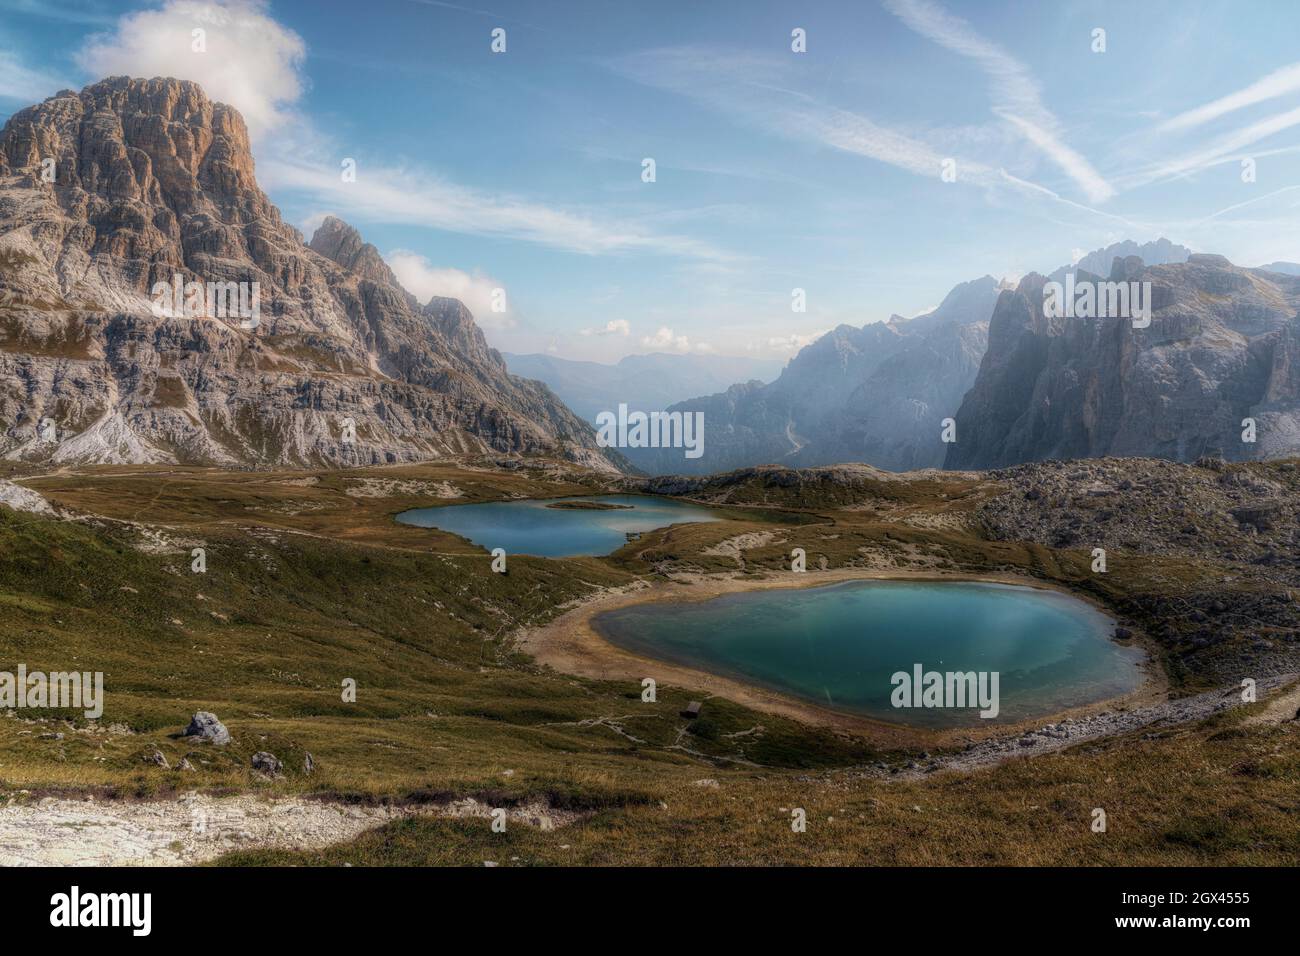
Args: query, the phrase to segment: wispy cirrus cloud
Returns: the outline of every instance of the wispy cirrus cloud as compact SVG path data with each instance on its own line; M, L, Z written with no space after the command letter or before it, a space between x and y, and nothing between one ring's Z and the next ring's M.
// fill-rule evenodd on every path
M1115 190L1093 167L1085 157L1067 144L1059 120L1043 105L1040 85L1026 66L995 43L984 38L963 18L952 15L931 0L884 0L884 6L911 29L934 42L973 61L991 79L995 100L994 113L1009 122L1034 146L1053 162L1082 189L1091 202L1103 202L1115 196Z
M458 233L526 241L588 255L644 253L723 261L733 258L726 252L692 237L654 231L629 220L617 220L580 211L564 209L510 195L454 184L427 170L369 165L362 158L358 162L355 181L343 181L337 159L275 153L259 162L259 177L269 189L295 194L338 213L392 223L418 225Z
M915 174L937 178L948 155L919 140L878 123L858 113L833 106L781 82L788 67L771 56L713 47L682 46L647 50L608 61L606 65L619 74L647 86L672 92L696 100L741 124L793 140L810 141L883 162ZM959 160L963 179L988 179L996 172L980 163Z
M38 102L55 93L71 85L55 75L48 72L26 66L15 52L0 49L0 98L16 100L25 104Z
M1171 159L1160 161L1133 177L1133 183L1137 185L1188 174L1238 156L1246 148L1271 136L1300 124L1300 107L1258 121L1220 136L1208 144Z
M1130 190L1173 179L1185 178L1220 165L1283 155L1300 151L1300 145L1293 143L1258 149L1252 148L1279 133L1300 125L1300 107L1253 120L1237 128L1224 131L1222 123L1218 124L1219 132L1209 134L1201 128L1243 110L1300 91L1300 63L1294 63L1269 73L1245 87L1188 110L1131 135L1116 145L1128 156L1153 157L1115 176L1114 181L1121 190Z
M1008 189L1022 195L1058 203L1087 214L1115 218L1002 169L960 156L847 109L834 106L793 87L787 79L788 63L766 55L714 47L683 46L647 50L610 60L605 65L625 77L648 86L680 94L719 112L737 123L794 141L811 142L885 163L918 176L939 180L946 163L955 162L956 181L989 189Z
M1300 63L1293 63L1270 73L1244 88L1193 109L1181 113L1162 123L1159 128L1164 131L1184 130L1209 122L1232 112L1275 98L1300 91Z
M114 15L94 0L70 0L56 4L50 3L46 0L0 0L0 11L8 13L78 24L108 24L113 22Z

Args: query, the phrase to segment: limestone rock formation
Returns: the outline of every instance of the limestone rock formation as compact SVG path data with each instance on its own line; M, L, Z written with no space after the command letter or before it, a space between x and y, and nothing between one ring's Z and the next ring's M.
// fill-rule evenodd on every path
M343 466L431 459L450 454L553 454L612 471L620 459L597 448L593 431L541 384L511 376L460 303L436 299L423 309L399 284L376 250L345 222L327 218L308 245L258 187L244 121L234 109L213 101L192 81L113 77L76 92L67 91L12 115L0 135L0 455L48 462L175 462L245 466L316 464ZM179 283L180 296L160 291Z
M1026 461L1107 456L1145 456L1191 462L1209 453L1233 460L1278 458L1300 453L1300 278L1273 271L1237 268L1220 255L1192 255L1185 263L1147 266L1137 257L1116 258L1108 281L1150 282L1152 313L1149 327L1137 328L1130 317L1050 317L1044 312L1045 278L1032 273L1000 297L989 327L988 347L975 382L956 416L956 442L951 444L944 464L952 469L993 468ZM1100 281L1102 277L1079 272L1079 281ZM1254 441L1246 440L1248 419L1254 422Z

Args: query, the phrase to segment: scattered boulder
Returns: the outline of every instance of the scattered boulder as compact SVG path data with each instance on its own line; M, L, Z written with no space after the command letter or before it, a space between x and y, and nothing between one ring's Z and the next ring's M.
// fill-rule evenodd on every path
M310 752L304 752L303 768L304 774L312 774L314 771L314 760Z
M169 764L164 754L159 749L155 748L153 750L145 754L143 758L145 762L154 764L164 769L170 769Z
M1252 527L1259 531L1272 531L1274 519L1281 510L1281 502L1274 501L1254 502L1245 506L1231 509L1230 513L1241 525Z
M276 777L281 776L283 768L281 761L269 752L259 751L252 755L251 762L253 769L267 776Z
M195 737L218 746L226 745L230 742L231 738L227 729L213 713L204 711L195 713L184 733L184 737Z
M194 767L187 758L183 758L178 765L178 769L182 771L195 771Z

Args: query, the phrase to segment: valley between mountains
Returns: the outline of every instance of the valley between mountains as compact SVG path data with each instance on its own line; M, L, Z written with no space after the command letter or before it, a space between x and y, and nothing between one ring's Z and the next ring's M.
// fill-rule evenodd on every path
M0 654L11 669L103 672L104 713L6 708L0 719L0 862L270 865L1300 864L1300 635L1299 280L1283 263L1253 270L1162 242L1103 250L1073 267L1081 274L1152 283L1154 320L1147 330L1118 319L1071 323L1043 313L1044 276L964 282L926 316L834 330L807 347L771 382L747 381L679 406L705 412L705 454L695 475L677 449L623 456L543 382L512 374L461 301L414 298L354 227L328 216L308 240L258 187L244 119L190 81L112 77L13 113L0 134ZM1113 641L1146 654L1140 689L1037 721L932 732L865 720L713 675L617 651L583 628L595 609L650 596L688 601L708 594L879 577L1016 582L1071 595L1115 619ZM718 509L720 519L641 532L606 556L543 558L513 553L499 574L488 550L458 536L393 520L408 509L613 493L670 497ZM260 317L158 315L151 291L178 278L259 285ZM1097 807L1111 820L1104 839L1089 827ZM642 699L642 679L658 675L657 699ZM807 831L791 831L791 810L807 811ZM957 443L940 441L943 420L955 420ZM807 571L790 569L794 548L806 552Z

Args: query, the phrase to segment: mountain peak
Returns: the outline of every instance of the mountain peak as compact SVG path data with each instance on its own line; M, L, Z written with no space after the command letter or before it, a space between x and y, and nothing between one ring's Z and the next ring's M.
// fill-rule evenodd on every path
M161 461L271 465L310 463L353 465L425 460L451 454L556 452L607 469L619 463L597 447L594 432L539 383L512 378L460 306L443 308L447 320L434 325L357 230L333 216L322 222L309 247L257 185L246 127L237 110L211 100L197 83L169 78L138 79L121 75L49 99L11 115L0 133L0 238L7 255L0 258L0 312L25 332L0 343L0 364L23 369L24 385L0 396L0 455L35 460ZM52 419L58 440L41 439L35 426Z
M350 271L369 281L400 287L400 283L374 245L364 241L360 233L355 227L332 215L328 215L315 231L309 244L310 249Z
M279 213L257 186L247 130L240 113L227 105L212 102L198 83L170 78L143 79L117 75L89 85L78 93L64 92L12 114L0 134L0 176L17 176L16 186L48 193L52 174L55 198L67 215L96 223L105 234L121 228L134 235L154 233L151 252L141 248L142 257L156 261L161 247L174 246L162 254L178 256L176 221L188 215L204 215L221 224L237 226L263 220L280 229Z

